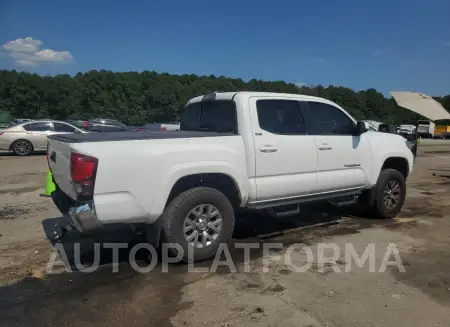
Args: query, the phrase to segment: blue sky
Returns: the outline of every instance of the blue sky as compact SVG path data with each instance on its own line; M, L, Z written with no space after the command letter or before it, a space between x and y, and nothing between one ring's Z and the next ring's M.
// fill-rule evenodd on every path
M390 90L413 90L434 95L450 94L450 0L399 1L395 0L359 1L355 0L327 1L262 1L230 0L221 2L200 0L144 1L103 1L89 0L67 1L1 0L0 5L0 43L5 46L0 56L0 68L25 70L42 74L73 73L95 69L104 69L116 71L155 70L159 72L179 73L212 74L246 79L281 80L297 83L347 86L358 90L373 87L386 94ZM35 53L22 53L20 49L7 42L26 37L32 37ZM44 49L49 49L55 52L36 52Z

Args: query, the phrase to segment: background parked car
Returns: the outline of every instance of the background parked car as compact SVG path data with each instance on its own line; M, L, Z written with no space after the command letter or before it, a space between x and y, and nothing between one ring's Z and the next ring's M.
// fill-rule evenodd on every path
M33 119L25 118L14 118L10 121L14 124L19 124L27 122L34 121Z
M136 126L128 126L117 120L111 119L95 118L97 119L88 120L86 129L89 131L104 132L113 132L132 131L137 129L141 129L144 127Z
M433 136L434 139L450 139L450 132L444 132Z
M0 130L0 150L7 151L13 151L16 155L25 156L29 155L35 151L45 151L47 146L47 136L54 134L85 133L87 132L66 122L49 120L41 120L37 121L34 121L22 123L2 130Z
M172 130L180 130L180 123L178 122L176 123L162 123L161 126L163 130L171 131Z
M170 123L153 123L145 125L143 128L137 128L137 131L146 130L156 130L167 131L180 130L180 124Z
M379 124L378 129L378 131L386 133L396 134L397 132L397 126L390 124Z
M87 130L88 128L88 121L84 120L65 120L65 122L66 122L81 129Z

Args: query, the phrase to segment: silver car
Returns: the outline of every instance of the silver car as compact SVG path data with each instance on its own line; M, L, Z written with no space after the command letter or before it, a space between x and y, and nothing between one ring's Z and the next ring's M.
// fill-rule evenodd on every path
M6 129L0 130L0 150L7 151L11 151L20 156L25 156L29 155L35 151L45 151L47 146L47 136L55 134L84 133L87 132L83 130L65 122L52 120L41 120L35 121L26 122L10 127Z

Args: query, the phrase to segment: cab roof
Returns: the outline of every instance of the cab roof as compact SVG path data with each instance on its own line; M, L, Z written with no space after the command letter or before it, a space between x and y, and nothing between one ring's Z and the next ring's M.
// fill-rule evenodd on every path
M205 94L191 99L188 102L188 104L202 101L207 100L232 100L237 97L241 98L259 97L280 98L290 98L295 99L301 101L311 101L327 103L331 104L335 106L337 105L326 99L318 97L300 94L281 93L271 92L265 92L243 91L237 92L218 92Z

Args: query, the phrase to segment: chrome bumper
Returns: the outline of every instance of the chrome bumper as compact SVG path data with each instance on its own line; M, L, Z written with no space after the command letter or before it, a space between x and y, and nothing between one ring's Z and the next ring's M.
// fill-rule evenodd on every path
M93 230L98 228L102 226L95 213L95 207L93 203L91 204L85 204L70 208L67 214L69 218L72 225L81 233Z

